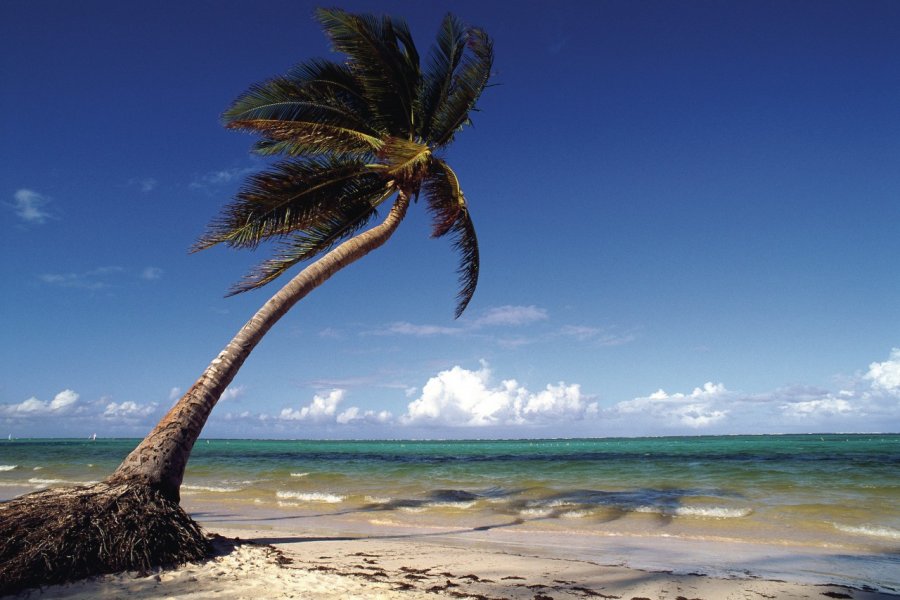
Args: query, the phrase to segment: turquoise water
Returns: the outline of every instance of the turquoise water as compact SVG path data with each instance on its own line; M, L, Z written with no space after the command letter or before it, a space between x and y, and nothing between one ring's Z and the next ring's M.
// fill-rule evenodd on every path
M188 508L229 507L235 514L278 515L344 514L370 526L487 526L503 523L525 524L537 531L576 531L610 535L661 535L697 539L761 541L800 546L843 547L849 550L896 554L900 548L900 435L788 435L669 438L487 441L319 441L201 440L195 447L182 490L183 502ZM48 486L97 481L110 473L139 440L17 440L0 442L0 500Z

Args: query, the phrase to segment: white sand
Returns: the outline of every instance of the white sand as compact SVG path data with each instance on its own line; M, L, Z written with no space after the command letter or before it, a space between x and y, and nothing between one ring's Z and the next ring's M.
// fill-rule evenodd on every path
M125 573L32 592L29 598L106 599L144 600L149 599L323 599L400 599L473 598L480 600L560 600L594 598L616 598L626 600L662 600L799 599L848 598L866 600L897 598L891 595L839 587L749 579L723 579L697 575L679 575L603 565L584 560L557 558L487 547L475 543L466 545L439 539L314 539L287 535L279 542L280 531L245 529L220 530L226 535L272 541L272 546L241 543L222 538L215 541L220 556L200 564L191 564L145 577Z

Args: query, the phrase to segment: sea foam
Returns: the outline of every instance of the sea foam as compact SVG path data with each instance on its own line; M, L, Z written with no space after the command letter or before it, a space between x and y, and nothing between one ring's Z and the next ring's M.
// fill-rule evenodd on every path
M300 500L306 502L333 503L339 503L345 500L345 496L327 493L315 492L302 492L276 491L276 497L283 499L291 499Z
M706 507L692 506L684 506L676 508L672 513L677 516L701 517L722 519L729 518L740 518L748 516L752 513L752 509L748 508L730 508L710 506Z
M191 485L183 484L180 489L195 492L215 492L224 493L240 491L241 488L218 486L213 486Z
M0 472L9 471L16 469L19 465L0 465Z
M900 530L884 526L871 526L867 525L859 526L851 526L834 523L835 528L846 533L891 539L900 540Z
M670 510L669 509L653 506L639 506L634 509L634 512L642 513L659 514L666 516L692 517L721 519L736 518L742 518L750 515L753 511L749 508L731 508L712 506L680 506Z

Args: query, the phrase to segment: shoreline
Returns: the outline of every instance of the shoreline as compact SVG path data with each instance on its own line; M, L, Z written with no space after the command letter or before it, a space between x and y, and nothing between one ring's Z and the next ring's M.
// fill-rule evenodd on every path
M15 598L39 598L49 600L127 599L148 600L175 598L190 600L263 598L275 600L303 598L331 600L423 600L444 597L480 600L571 600L589 598L632 600L722 600L756 598L807 600L827 598L846 598L854 600L896 600L900 596L836 585L803 584L761 579L716 578L705 575L653 571L574 560L445 545L433 540L350 540L310 538L300 542L258 544L244 538L215 537L216 557L207 561L158 571L145 577L130 573L112 575L23 593ZM248 534L247 530L221 530L221 534ZM301 551L293 546L302 543Z
M591 549L593 556L586 556L577 539L563 548L564 539L536 538L533 532L515 532L515 525L461 531L357 533L344 529L333 517L304 523L304 527L291 527L290 517L267 522L231 513L201 512L194 515L214 538L217 555L208 561L162 570L144 577L128 572L24 593L15 598L75 600L127 598L134 600L181 598L188 600L270 598L422 600L443 597L483 600L569 600L589 598L632 600L720 600L758 598L796 599L849 598L855 600L898 600L899 594L840 583L790 581L761 575L753 570L754 560L740 568L741 555L732 557L737 567L725 576L699 572L662 564L655 568L638 568L621 561L621 553L641 546L640 538L617 537ZM789 561L797 549L770 547L766 561ZM704 540L710 555L735 552L735 544ZM648 545L673 559L674 548L658 547L665 538L655 538Z

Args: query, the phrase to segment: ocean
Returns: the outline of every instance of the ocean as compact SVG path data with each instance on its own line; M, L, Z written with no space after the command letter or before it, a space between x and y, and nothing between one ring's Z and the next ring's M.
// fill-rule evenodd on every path
M842 435L838 434L600 439L426 441L201 440L195 445L182 489L182 503L200 519L240 515L259 522L333 516L345 531L369 535L385 532L461 529L480 531L506 526L541 536L579 535L579 539L656 539L761 544L860 558L855 567L866 575L852 582L895 591L900 585L900 435ZM98 481L110 473L139 440L31 440L0 441L0 500L45 487Z

